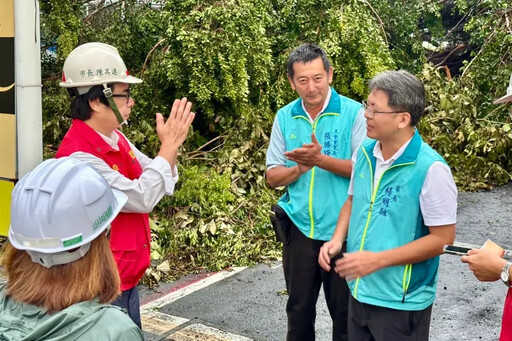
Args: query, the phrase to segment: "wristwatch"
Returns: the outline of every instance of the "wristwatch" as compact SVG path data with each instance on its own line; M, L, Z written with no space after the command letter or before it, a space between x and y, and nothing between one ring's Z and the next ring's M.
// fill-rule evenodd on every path
M511 262L507 262L504 266L501 272L500 277L507 287L510 287L510 279L509 268L510 268L512 264Z

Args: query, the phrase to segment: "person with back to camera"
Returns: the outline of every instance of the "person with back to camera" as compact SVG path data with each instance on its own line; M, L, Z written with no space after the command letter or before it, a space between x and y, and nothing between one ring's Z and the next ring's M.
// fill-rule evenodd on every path
M157 157L151 159L139 151L118 129L129 117L135 103L129 86L143 81L130 75L116 48L106 44L94 42L81 45L74 49L66 58L63 68L63 78L60 86L67 88L72 98L71 110L72 124L58 149L56 157L70 156L94 166L113 188L120 190L128 196L128 201L123 210L112 223L110 245L120 273L122 295L112 303L125 309L136 324L141 328L140 305L137 285L150 264L150 250L151 238L148 214L165 194L171 195L178 180L176 161L178 150L184 141L195 114L190 111L192 104L186 98L174 101L169 118L165 122L161 113L156 116L156 131L161 144Z
M122 192L112 189L101 175L89 165L71 158L46 160L20 180L13 189L11 207L11 224L2 264L7 276L7 283L0 285L0 340L45 341L86 341L143 340L142 332L122 309L110 304L120 293L120 279L107 237L111 223L128 199Z
M468 250L468 256L462 256L461 261L468 264L469 268L480 281L489 282L501 279L509 289L506 298L503 312L502 325L499 341L512 341L512 286L510 271L512 263L507 261L499 254L491 250L481 249ZM506 95L493 102L494 104L507 103L512 103L512 74Z

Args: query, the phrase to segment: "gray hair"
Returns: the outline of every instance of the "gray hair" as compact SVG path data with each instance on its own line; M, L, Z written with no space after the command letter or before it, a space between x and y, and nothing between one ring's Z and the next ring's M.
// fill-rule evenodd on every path
M383 91L388 96L388 105L394 110L403 110L409 113L411 117L411 126L415 126L419 121L424 112L425 106L425 92L423 84L419 79L410 73L404 70L397 71L386 71L379 74L372 79L369 84L370 91L375 90Z
M327 73L329 73L331 66L325 51L317 45L309 43L304 43L292 51L288 59L287 68L287 72L289 76L293 79L294 75L294 71L293 66L294 63L306 63L316 59L317 58L321 58L325 69Z

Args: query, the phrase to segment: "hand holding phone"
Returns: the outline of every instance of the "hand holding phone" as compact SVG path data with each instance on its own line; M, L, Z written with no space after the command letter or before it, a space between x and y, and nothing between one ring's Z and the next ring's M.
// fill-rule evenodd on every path
M450 254L456 255L463 256L467 255L467 252L474 248L464 246L452 245L445 245L444 250L445 253ZM501 247L489 239L482 245L483 246L479 249L483 249L491 252L499 256L499 257L503 257L505 253L505 250Z

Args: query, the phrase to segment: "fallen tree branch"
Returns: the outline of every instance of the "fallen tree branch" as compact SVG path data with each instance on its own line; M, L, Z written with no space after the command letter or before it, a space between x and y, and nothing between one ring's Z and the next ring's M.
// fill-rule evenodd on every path
M219 139L224 138L227 136L227 133L222 134L212 139L201 146L194 151L199 151L203 149L205 147Z
M150 56L156 48L162 44L166 39L167 38L164 38L162 39L154 45L148 53L145 59L144 63L140 72L140 76L142 76L142 75L145 70Z
M380 24L380 27L383 33L384 39L386 43L386 45L389 45L387 38L387 34L385 30L383 21L382 20L377 12L367 0L364 0L364 1L376 16Z
M435 65L435 67L439 67L443 65L456 51L461 49L467 47L467 44L463 43L458 45L443 59L443 60ZM430 56L429 59L431 58Z
M498 22L498 24L493 31L485 40L485 42L481 49L479 51L472 60L468 63L464 69L464 70L461 75L461 78L464 77L464 76L466 72L472 64L480 55L492 39L496 33L500 23L503 18L503 15Z
M450 70L447 65L444 65L443 67L444 69L448 80L451 81L453 80L451 74Z
M120 1L113 3L111 3L105 6L101 7L97 9L93 12L87 16L83 19L83 23L86 23L91 20L91 18L97 14L98 13L110 7L122 4L124 4L125 0L120 0ZM99 5L103 5L105 1L106 0L102 0Z

